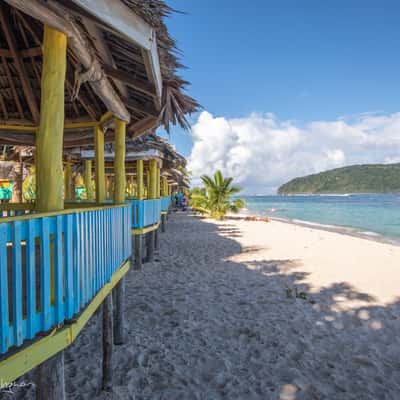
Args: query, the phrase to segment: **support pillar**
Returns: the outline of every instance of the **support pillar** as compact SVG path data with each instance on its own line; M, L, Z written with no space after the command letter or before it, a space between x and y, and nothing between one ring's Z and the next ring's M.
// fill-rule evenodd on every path
M134 248L135 260L134 269L139 271L142 267L143 261L143 235L141 234L137 234L139 235L132 236L134 243Z
M85 160L85 168L84 181L87 197L88 200L93 200L92 181L92 161L90 160Z
M112 363L113 337L113 314L112 295L111 293L104 299L102 308L103 318L103 336L102 338L103 350L102 373L103 371L102 382L102 389L105 391L111 391L112 385L113 368Z
M134 236L134 250L135 260L134 267L138 270L142 268L143 258L143 235L142 234ZM139 200L143 200L144 196L144 184L143 175L144 171L143 164L143 160L137 160L136 164L137 168L137 176L136 181L137 189L136 198Z
M157 161L153 159L149 161L148 182L148 199L157 199ZM146 234L146 240L147 254L146 261L149 262L153 261L154 257L155 237L155 232L151 231Z
M166 232L166 222L167 214L162 214L161 217L161 232L164 233Z
M151 197L151 176L150 169L149 167L146 171L146 185L147 199L150 199Z
M115 147L114 170L114 204L123 204L125 201L126 177L125 174L125 148L126 126L125 122L116 118L115 121Z
M40 125L36 135L36 168L37 190L36 211L44 212L58 211L64 209L63 194L63 165L62 161L64 121L64 88L66 72L67 39L66 35L45 25L42 49L43 53L43 60L41 86L41 104ZM38 400L65 400L64 367L64 352L62 351L39 366L38 371Z
M113 198L114 204L121 204L125 203L126 176L125 175L125 147L126 127L126 123L119 119L115 118L115 147L114 170L114 191ZM115 289L116 293L115 296L116 300L114 316L114 344L118 345L123 344L125 340L124 319L125 282L125 277L122 277Z
M154 259L154 243L155 245L154 231L151 231L146 234L146 252L147 250L146 258L146 262L152 262Z
M160 198L161 196L161 188L160 173L160 169L157 164L156 171L156 198Z
M68 160L65 164L64 173L64 199L67 200L71 200L72 196L71 197L72 189L72 168L71 164Z
M155 231L154 229L154 249L157 250L158 250L159 246L159 229L158 227Z
M104 202L106 198L106 185L105 174L104 151L104 135L102 130L100 126L96 126L94 129L95 143L95 175L96 197L96 203L100 204Z

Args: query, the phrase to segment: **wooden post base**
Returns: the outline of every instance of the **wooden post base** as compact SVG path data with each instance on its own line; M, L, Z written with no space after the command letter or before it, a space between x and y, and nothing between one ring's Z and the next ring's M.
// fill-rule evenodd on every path
M161 214L161 232L164 233L165 233L166 229L166 224L167 214L163 214L162 216Z
M147 250L146 257L146 262L152 262L154 259L154 231L153 231L146 233L146 246Z
M154 231L154 246L155 250L158 250L159 246L159 228Z
M104 299L103 306L103 355L102 370L103 374L102 379L102 389L105 391L111 391L112 385L113 367L112 362L113 340L113 318L112 295L110 294Z
M124 344L126 339L125 334L125 322L124 318L125 302L125 277L122 277L117 285L114 290L116 291L116 296L114 316L114 345L120 345Z
M62 351L46 361L38 367L37 400L64 400L65 398L64 366L64 351Z
M134 269L139 271L142 267L143 261L143 235L135 235L134 238L134 250L133 254L134 260Z

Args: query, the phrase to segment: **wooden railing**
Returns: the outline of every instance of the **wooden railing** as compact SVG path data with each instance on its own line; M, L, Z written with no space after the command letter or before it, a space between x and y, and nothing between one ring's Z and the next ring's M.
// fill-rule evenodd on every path
M34 203L1 203L0 206L0 218L5 217L21 216L22 215L32 213L34 209Z
M171 203L171 196L163 196L165 197L161 197L161 211L164 212L168 211L169 207Z
M161 211L167 211L171 202L171 196L167 196L159 199L135 200L128 201L132 208L132 229L141 229L157 224L160 220Z
M112 276L129 257L131 253L131 235L132 207L128 205L76 210L67 210L56 213L27 215L11 218L1 218L0 223L0 354L5 353L14 346L21 346L26 339L33 339L41 332L45 332L73 318L91 301L99 290L110 280Z

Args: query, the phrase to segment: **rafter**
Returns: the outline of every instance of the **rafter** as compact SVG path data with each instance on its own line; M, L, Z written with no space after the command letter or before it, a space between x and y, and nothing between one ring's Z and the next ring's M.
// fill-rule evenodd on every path
M18 94L16 90L15 84L13 79L9 68L7 59L4 57L2 57L2 63L4 67L6 73L7 79L10 85L10 86L18 112L19 113L21 118L24 119L24 115L20 100Z
M149 130L155 128L157 125L157 119L149 116L135 123L131 124L128 128L128 133L132 135L132 138L136 139L142 135Z
M129 98L123 98L123 100L127 108L131 109L141 114L148 115L146 116L158 117L159 113L155 108L153 104L148 102L142 103L137 100Z
M38 124L39 118L39 111L33 91L31 86L26 72L25 67L18 52L17 46L11 29L9 25L9 22L4 10L4 6L0 4L0 22L2 26L6 39L8 45L12 55L15 67L19 75L24 93L32 116L34 122Z
M131 73L126 72L119 69L114 68L109 65L103 65L103 68L106 74L112 78L120 81L135 89L152 97L156 96L156 91L155 86L151 83L141 80L142 79L133 78Z

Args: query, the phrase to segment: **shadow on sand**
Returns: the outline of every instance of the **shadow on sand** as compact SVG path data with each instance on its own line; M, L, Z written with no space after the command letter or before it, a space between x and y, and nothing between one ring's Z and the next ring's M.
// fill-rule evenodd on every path
M120 399L244 399L278 399L287 400L324 399L395 400L400 398L400 301L384 306L377 306L371 296L359 292L346 283L340 282L312 293L298 260L270 260L235 262L232 257L246 253L246 257L257 251L256 247L243 249L235 239L242 234L234 225L220 226L183 214L176 214L170 218L166 233L160 236L159 262L146 264L141 272L130 270L127 281L127 319L128 343L115 348L114 393L108 397L99 392L101 377L101 314L96 314L76 342L66 353L66 387L71 399L111 398ZM288 296L287 288L306 293L305 299ZM35 393L33 388L30 392L4 398L29 398ZM348 302L361 304L350 309L345 306Z

